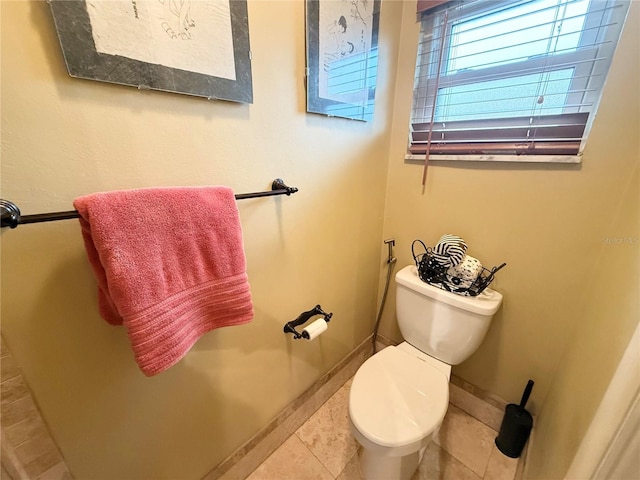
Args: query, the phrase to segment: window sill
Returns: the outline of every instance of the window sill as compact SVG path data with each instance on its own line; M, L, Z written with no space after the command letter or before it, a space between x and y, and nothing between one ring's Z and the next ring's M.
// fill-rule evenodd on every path
M429 161L460 161L483 162L498 162L527 163L550 163L573 164L580 164L582 161L582 155L492 155L488 154L480 155L434 155L430 156ZM424 155L406 154L405 161L414 162L424 162Z

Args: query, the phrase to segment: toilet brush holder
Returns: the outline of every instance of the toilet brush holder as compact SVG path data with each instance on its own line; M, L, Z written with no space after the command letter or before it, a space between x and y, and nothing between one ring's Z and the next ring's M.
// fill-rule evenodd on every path
M527 402L534 384L533 380L529 380L525 389L519 405L515 404L511 404L507 405L499 433L495 440L495 444L500 451L507 456L513 458L518 458L521 454L524 447L529 437L533 423L533 419L531 415L525 408Z

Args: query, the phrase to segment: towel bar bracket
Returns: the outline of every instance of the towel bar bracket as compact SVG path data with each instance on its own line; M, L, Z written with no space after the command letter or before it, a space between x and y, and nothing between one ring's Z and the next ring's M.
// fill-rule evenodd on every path
M0 198L1 228L8 227L13 229L22 224L36 223L79 218L79 213L75 210L71 211L37 214L22 216L19 209L15 203ZM272 191L257 192L242 194L235 194L237 200L279 195L290 195L297 192L299 188L287 186L281 178L276 178L272 183Z
M297 192L299 190L295 187L291 187L287 186L281 178L276 178L272 183L272 191L286 190L286 195L289 196L292 194Z
M2 227L7 226L11 228L16 228L19 222L21 214L19 208L12 202L0 198L1 221Z

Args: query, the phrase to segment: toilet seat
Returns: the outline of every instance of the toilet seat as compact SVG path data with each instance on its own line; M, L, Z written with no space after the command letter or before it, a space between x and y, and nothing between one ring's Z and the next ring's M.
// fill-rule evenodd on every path
M350 390L349 411L351 421L357 432L374 446L378 447L398 449L404 452L421 448L426 440L442 422L448 406L449 395L448 376L441 370L403 349L396 347L387 347L364 362L354 377Z

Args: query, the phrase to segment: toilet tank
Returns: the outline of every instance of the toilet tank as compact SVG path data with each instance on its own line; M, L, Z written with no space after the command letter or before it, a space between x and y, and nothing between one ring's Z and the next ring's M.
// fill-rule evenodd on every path
M396 310L399 327L404 339L410 344L422 351L450 365L456 365L464 361L479 347L485 336L493 316L502 302L502 294L487 288L479 296L471 297L454 294L421 281L415 266L410 265L400 270L396 275L397 292L396 297Z

